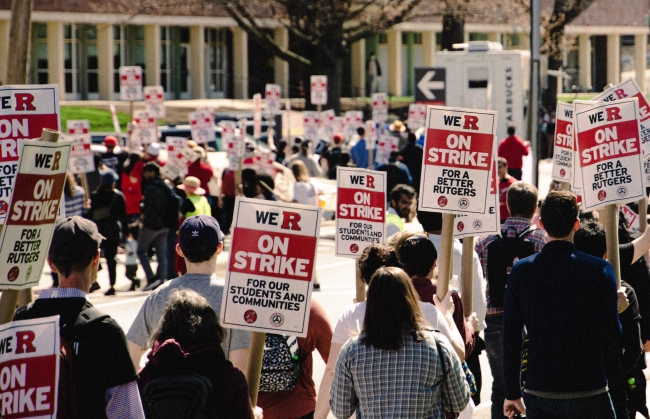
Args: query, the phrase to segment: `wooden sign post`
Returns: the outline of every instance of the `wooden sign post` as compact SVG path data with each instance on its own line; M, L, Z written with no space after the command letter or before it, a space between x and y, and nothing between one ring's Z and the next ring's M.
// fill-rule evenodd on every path
M444 213L442 217L441 243L440 250L438 257L438 278L436 294L439 300L443 299L447 293L452 273L453 243L453 235L455 214Z

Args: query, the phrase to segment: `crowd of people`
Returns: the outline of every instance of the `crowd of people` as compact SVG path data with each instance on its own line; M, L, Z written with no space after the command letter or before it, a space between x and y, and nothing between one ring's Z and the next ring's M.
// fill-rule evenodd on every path
M312 298L306 338L267 334L265 349L286 349L289 369L281 373L263 370L257 404L267 419L326 419L330 411L338 418L414 418L473 417L475 406L481 403L482 373L478 355L485 349L492 378L491 417L568 418L634 418L638 411L647 418L644 352L650 351L650 275L649 270L650 230L634 238L622 220L619 233L621 289L607 260L606 235L596 212L581 213L575 196L568 191L552 190L541 203L535 186L521 180L521 159L527 152L527 144L515 135L514 125L499 146L498 174L502 221L501 233L478 238L473 255L472 314L466 317L463 302L462 243L454 239L449 293L439 300L437 260L441 250L442 213L416 211L422 152L415 135L397 123L390 128L404 141L398 152L376 169L388 171L391 184L387 205L387 243L367 247L357 261L360 274L367 287L366 301L352 303L332 326L322 306ZM225 236L230 234L235 196L277 200L273 174L256 169L257 150L248 143L239 186L232 170L224 169L218 177L201 146L187 141L198 156L183 179L162 180L159 144L149 144L142 153L115 153L116 140L108 136L105 141L107 152L97 157L98 171L90 198L69 174L65 190L66 218L57 224L47 259L57 282L31 305L17 309L16 320L59 314L71 325L77 349L75 375L79 417L138 418L181 414L168 402L182 396L169 390L182 377L192 396L207 394L210 404L193 404L217 417L248 418L261 415L248 396L248 359L250 332L222 327L219 322L224 282L214 274ZM279 142L276 165L285 165L294 178L293 202L319 206L322 193L312 177L332 177L339 165L367 167L369 158L362 127L350 144L338 133L314 155L309 141ZM95 289L101 251L106 259L110 285L106 295L114 295L117 272L116 256L123 248L126 255L125 274L135 288L150 291L126 335L111 317L97 315L86 295ZM312 355L316 350L327 365L317 393L314 381ZM152 249L158 263L157 273L150 267ZM138 265L145 273L146 284L137 280ZM102 321L75 322L82 315Z

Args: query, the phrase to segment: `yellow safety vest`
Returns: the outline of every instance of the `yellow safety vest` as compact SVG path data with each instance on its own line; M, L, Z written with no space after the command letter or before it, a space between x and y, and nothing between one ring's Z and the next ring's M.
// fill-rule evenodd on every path
M211 208L208 201L206 197L201 195L192 195L187 198L195 205L195 211L189 212L184 217L188 218L195 215L206 215L211 216Z

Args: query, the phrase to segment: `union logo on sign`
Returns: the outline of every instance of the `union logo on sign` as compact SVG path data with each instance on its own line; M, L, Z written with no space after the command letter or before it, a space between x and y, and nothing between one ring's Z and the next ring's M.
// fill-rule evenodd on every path
M463 222L459 222L457 225L457 229L460 233L461 232L464 230L464 224Z
M244 320L248 323L254 323L257 319L257 313L253 310L247 310L244 314Z
M440 196L437 201L439 206L441 207L445 207L447 205L448 201L446 197L444 196Z
M272 325L276 327L280 327L284 322L284 318L282 314L278 313L274 313L273 315L272 313L270 320Z
M619 197L622 197L626 196L628 191L626 187L622 186L619 186L616 191L616 192Z
M598 199L601 201L605 200L607 195L606 192L607 191L602 190L598 192Z
M350 251L353 253L357 253L359 251L359 247L358 245L353 243L350 247Z
M481 229L482 225L482 224L481 220L478 220L478 219L474 221L473 224L474 229L477 230Z
M566 173L565 169L561 169L560 171L560 175L561 177L565 177Z
M458 204L461 209L466 209L469 205L469 200L466 198L461 198L460 200L459 198Z

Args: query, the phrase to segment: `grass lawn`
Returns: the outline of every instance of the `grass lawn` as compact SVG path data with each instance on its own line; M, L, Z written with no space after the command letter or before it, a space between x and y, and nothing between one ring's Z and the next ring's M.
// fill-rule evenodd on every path
M114 132L110 111L88 107L72 106L61 106L61 127L64 132L66 129L66 124L67 120L82 120L86 119L90 121L90 126L91 132ZM130 119L128 113L118 112L117 114L122 132L126 132L126 126Z

